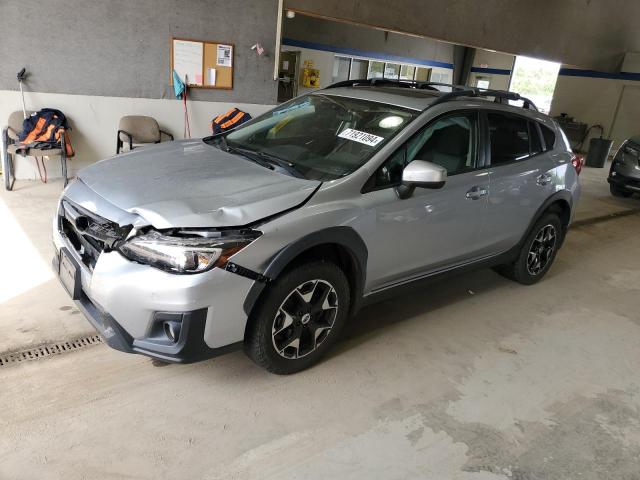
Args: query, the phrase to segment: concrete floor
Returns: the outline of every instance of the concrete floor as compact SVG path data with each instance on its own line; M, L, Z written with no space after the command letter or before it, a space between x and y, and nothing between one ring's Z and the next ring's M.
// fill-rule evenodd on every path
M0 368L0 479L187 478L260 478L507 479L640 479L640 274L640 213L591 224L587 219L640 208L639 199L623 201L609 197L604 170L586 170L581 178L586 190L578 211L581 224L572 230L554 266L543 282L529 288L514 284L485 269L364 309L348 326L345 339L323 364L295 376L277 377L258 369L240 352L195 365L155 367L147 358L121 354L101 345L64 355ZM91 332L59 287L40 269L50 256L49 221L58 186L21 183L16 192L0 194L0 204L11 225L8 236L21 252L30 254L27 264L41 282L29 289L19 271L24 262L6 257L13 269L3 269L3 291L19 293L0 301L1 352Z

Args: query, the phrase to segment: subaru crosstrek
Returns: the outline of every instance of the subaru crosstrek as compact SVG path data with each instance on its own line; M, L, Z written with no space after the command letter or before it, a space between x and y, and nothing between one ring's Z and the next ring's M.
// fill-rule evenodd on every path
M571 221L580 189L569 144L554 120L540 113L526 98L522 107L507 104L521 98L515 93L453 87L444 93L431 85L396 82L350 81L291 100L232 131L203 139L177 141L125 153L83 169L62 195L54 224L55 268L63 285L88 319L111 347L169 362L189 362L209 358L242 346L253 361L275 373L291 373L312 365L335 344L348 317L384 293L408 288L410 283L472 267L489 266L524 285L539 281L551 267Z

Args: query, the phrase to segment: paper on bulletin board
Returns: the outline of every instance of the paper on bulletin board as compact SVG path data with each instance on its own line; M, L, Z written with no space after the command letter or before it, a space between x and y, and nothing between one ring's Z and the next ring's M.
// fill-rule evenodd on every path
M207 84L211 86L215 86L216 84L216 69L214 68L209 68L208 71L208 75Z
M173 40L173 67L179 77L183 80L187 79L186 83L191 85L203 86L202 72L203 68L203 43L183 40Z
M218 66L227 67L232 67L232 45L225 45L219 44L217 47L217 62L216 62Z

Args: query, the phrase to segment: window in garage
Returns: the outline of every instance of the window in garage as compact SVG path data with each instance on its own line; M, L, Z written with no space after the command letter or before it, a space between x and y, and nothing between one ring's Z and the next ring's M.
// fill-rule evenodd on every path
M523 56L517 56L514 67L510 86L509 90L517 92L531 99L542 112L548 113L550 108L561 64Z
M408 64L391 63L361 58L355 58L335 55L332 76L333 83L349 79L353 80L369 78L382 78L395 80L420 81L429 81L432 77L432 69ZM446 73L442 79L433 81L447 81Z
M402 65L400 68L400 80L414 80L415 73L416 69L416 67L408 65Z
M367 78L383 78L384 76L385 62L371 61L370 60Z
M431 78L431 69L429 68L417 67L415 73L415 80L418 81L429 81Z
M351 66L351 58L345 57L336 56L334 62L333 75L332 79L334 83L350 79L349 78L349 74Z
M349 78L353 80L367 78L368 68L369 62L368 60L352 58L350 77Z
M397 80L399 79L400 71L400 66L401 65L397 64L386 63L385 66L384 78L387 79Z

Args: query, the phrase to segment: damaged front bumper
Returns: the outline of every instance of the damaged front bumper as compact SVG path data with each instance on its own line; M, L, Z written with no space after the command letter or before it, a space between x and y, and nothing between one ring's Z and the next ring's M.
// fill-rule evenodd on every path
M70 230L71 221L63 229L64 208L54 220L53 237L55 252L53 268L61 282L84 315L111 347L124 352L142 354L170 362L186 363L213 357L237 348L243 342L247 316L243 308L245 299L256 280L217 268L193 275L177 275L128 260L117 251L107 249L100 251L101 243L84 244L88 239L79 240L73 236L82 236L82 231ZM97 252L90 252L93 247Z

